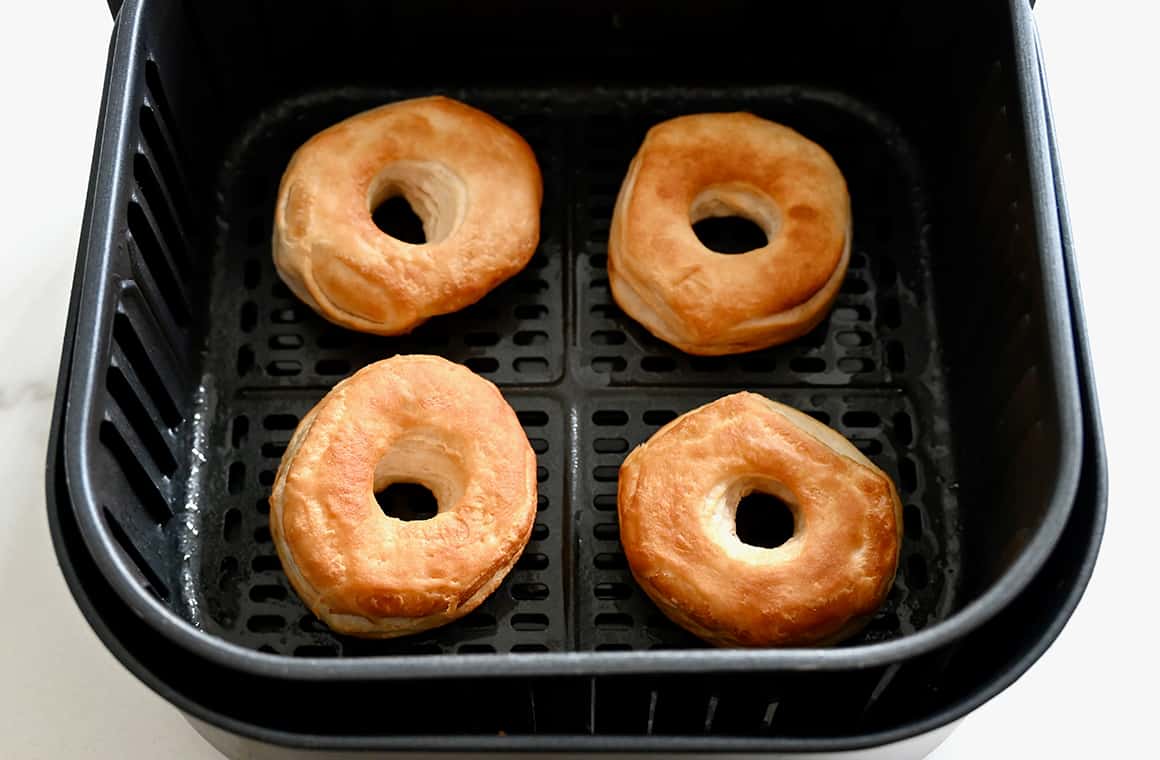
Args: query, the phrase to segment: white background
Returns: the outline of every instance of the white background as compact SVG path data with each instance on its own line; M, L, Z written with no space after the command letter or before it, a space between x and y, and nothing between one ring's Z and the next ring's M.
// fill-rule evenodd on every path
M1160 318L1160 251L1153 225L1160 213L1158 16L1147 1L1042 0L1038 11L1071 206L1110 459L1111 511L1097 572L1082 604L1056 644L1019 682L967 719L931 757L942 760L989 757L1153 757L1158 684L1156 555L1160 553L1160 497L1153 478L1156 452ZM5 2L0 27L0 151L0 485L0 758L203 758L218 757L169 705L134 680L101 646L71 602L53 560L44 517L43 471L48 420L85 193L111 22L102 0Z

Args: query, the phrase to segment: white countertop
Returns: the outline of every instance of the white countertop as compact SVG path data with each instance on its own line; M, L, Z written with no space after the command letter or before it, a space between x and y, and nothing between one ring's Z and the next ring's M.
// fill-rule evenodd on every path
M1160 213L1157 86L1157 14L1150 3L1043 0L1037 13L1046 54L1108 441L1111 477L1111 511L1097 572L1078 611L1055 645L1019 682L968 718L931 757L937 760L989 757L1147 756L1160 661L1152 640L1159 621L1153 580L1160 529L1160 497L1150 479L1157 423L1160 348L1153 346L1160 314L1160 251L1151 224ZM100 644L77 610L58 572L47 533L43 481L46 435L87 182L111 21L101 0L40 0L6 5L0 32L0 79L7 108L0 122L0 236L0 481L9 494L0 504L0 601L5 609L0 634L0 758L219 758L171 706L131 677Z

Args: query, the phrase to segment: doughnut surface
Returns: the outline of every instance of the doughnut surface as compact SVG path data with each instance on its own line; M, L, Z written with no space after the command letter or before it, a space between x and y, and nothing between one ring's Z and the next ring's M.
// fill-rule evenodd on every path
M397 102L357 114L317 134L295 152L281 180L274 219L273 258L278 273L294 294L326 319L351 329L385 335L405 334L432 316L457 311L475 302L527 264L538 245L543 181L534 154L521 136L492 117L463 103L437 96ZM427 242L410 245L378 229L371 215L384 200L403 195L422 222Z
M657 337L690 354L717 355L752 351L791 340L814 328L831 309L847 270L852 229L849 197L843 176L826 150L787 127L741 112L690 115L663 122L651 128L629 167L614 209L608 249L608 269L612 293L620 307ZM741 216L755 222L766 233L767 245L742 254L728 255L713 252L699 241L691 225L709 217Z
M719 646L799 646L832 644L857 632L883 602L895 577L901 539L901 505L892 481L838 433L803 413L751 393L732 394L689 412L668 423L625 459L619 474L618 501L621 540L634 578L668 617L697 636ZM782 498L794 514L795 534L779 547L765 548L744 544L736 534L736 509L741 498L756 490Z
M270 530L285 571L297 593L316 615L336 632L366 637L389 638L431 629L469 613L496 589L521 555L533 527L537 496L535 456L516 415L493 384L461 366L436 356L398 356L371 364L335 386L300 422L279 467L270 499ZM392 483L418 483L430 489L438 503L438 513L430 519L405 521L384 514L374 495Z

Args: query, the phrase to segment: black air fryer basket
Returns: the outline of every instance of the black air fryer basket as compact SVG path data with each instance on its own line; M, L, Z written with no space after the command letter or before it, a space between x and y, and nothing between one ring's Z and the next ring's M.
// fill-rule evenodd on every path
M99 592L73 585L97 631L138 675L196 716L226 715L246 726L342 737L405 735L411 748L442 746L438 737L472 736L492 747L615 747L620 737L657 740L638 747L814 749L865 744L892 726L916 726L966 693L987 693L1059 629L1029 630L1008 660L978 643L1046 573L1062 573L1078 595L1091 566L1065 567L1095 551L1103 508L1100 446L1094 408L1084 412L1071 315L1044 96L1030 10L1021 0L942 9L918 2L782 9L777 45L741 4L541 4L186 2L128 0L118 11L59 389L60 447L50 453L50 508L72 507L53 521L65 566L91 565ZM412 352L439 353L495 381L516 410L539 457L539 512L531 543L508 580L479 610L446 628L396 641L370 642L334 635L310 614L291 590L270 541L266 500L280 456L298 419L338 380L372 360ZM905 505L902 563L889 601L860 636L835 649L710 650L669 622L634 584L616 538L616 472L625 453L678 413L742 387L790 404L840 430L895 479ZM496 115L529 139L546 181L541 246L527 269L470 309L431 321L403 339L365 336L327 324L293 297L272 271L269 242L277 181L292 151L314 132L369 106L435 91L457 97ZM609 296L605 244L614 196L631 156L650 124L682 113L744 109L788 124L827 148L851 187L855 231L849 273L832 315L812 333L788 345L736 357L691 358L659 342L619 311ZM406 696L368 714L355 695L405 687ZM1076 503L1082 514L1062 561L1056 547ZM1045 602L1062 623L1075 601L1064 593ZM212 672L221 695L177 680ZM296 693L326 707L299 716L288 706ZM161 674L129 640L176 663ZM963 666L994 653L993 667Z

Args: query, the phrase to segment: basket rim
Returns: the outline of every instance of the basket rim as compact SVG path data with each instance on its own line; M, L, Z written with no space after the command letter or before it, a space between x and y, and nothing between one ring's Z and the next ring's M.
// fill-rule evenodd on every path
M1052 179L1047 108L1033 19L1029 7L1020 0L1009 0L1015 51L1015 75L1025 130L1044 280L1047 337L1058 394L1060 477L1053 485L1045 516L1019 557L989 589L945 619L925 629L894 640L835 649L634 651L462 654L452 657L401 655L354 658L300 658L254 651L201 631L140 587L103 519L93 486L86 442L97 420L101 369L95 351L77 353L71 366L64 417L65 467L74 513L90 553L118 595L139 616L173 643L201 657L239 671L268 677L307 680L344 680L518 676L832 671L882 666L919 656L969 634L1010 603L1038 572L1056 544L1069 516L1078 486L1084 431L1066 288L1056 190ZM114 32L95 165L113 167L110 172L92 174L88 212L74 298L82 298L75 316L75 346L101 346L107 341L109 325L107 271L114 233L113 214L120 197L122 156L127 155L134 98L132 75L143 63L142 25L150 0L129 0L119 12Z

